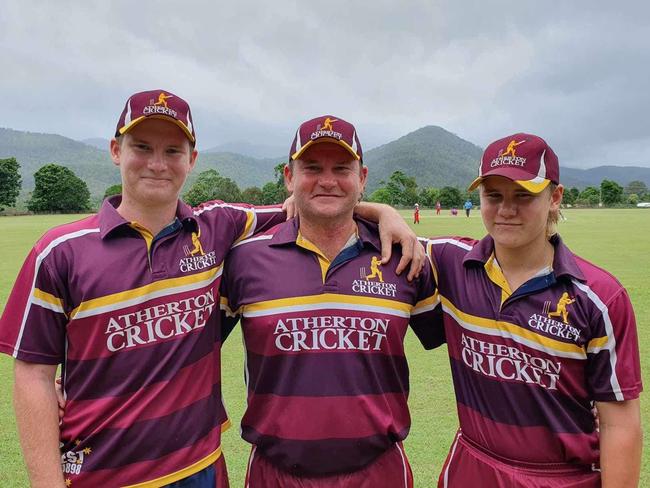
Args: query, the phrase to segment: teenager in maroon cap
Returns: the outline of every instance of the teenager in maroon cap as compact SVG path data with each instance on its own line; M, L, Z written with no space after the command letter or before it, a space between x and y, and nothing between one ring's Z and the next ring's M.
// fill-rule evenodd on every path
M478 177L468 189L480 188L481 213L488 235L480 241L467 238L436 238L428 241L427 248L433 264L444 322L456 398L460 427L439 479L439 487L465 487L469 486L521 488L550 487L582 488L638 486L642 438L638 397L642 389L635 317L626 291L612 275L569 251L555 230L563 192L557 156L542 138L521 132L489 144L483 155ZM594 404L600 420L600 429L592 412Z
M0 321L0 351L15 358L15 408L20 439L32 487L174 486L177 482L187 488L226 486L227 480L220 442L221 429L226 420L222 406L220 383L220 330L218 321L219 287L224 258L232 245L285 218L279 208L259 208L211 201L193 209L179 199L180 191L197 158L195 131L190 108L183 99L162 89L134 94L127 100L109 150L121 174L123 195L105 200L98 214L50 230L38 241L26 259ZM52 383L58 365L62 365L62 387L67 401L60 425ZM394 213L388 214L399 225Z

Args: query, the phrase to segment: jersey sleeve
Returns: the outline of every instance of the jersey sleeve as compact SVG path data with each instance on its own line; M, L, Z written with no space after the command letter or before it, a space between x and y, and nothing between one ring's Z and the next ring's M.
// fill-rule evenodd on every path
M221 338L222 344L226 340L240 319L240 315L238 310L237 299L234 286L232 282L233 276L230 270L229 264L232 260L226 259L220 285L220 316Z
M29 362L44 364L58 364L63 362L65 354L65 339L67 319L64 302L65 294L63 285L48 268L47 260L43 256L44 252L39 253L35 247L27 257L18 275L0 321L0 352L10 355L17 359Z
M636 323L633 308L628 295L622 288L609 303L597 303L599 314L595 321L594 333L587 346L588 362L587 379L589 388L593 397L597 401L622 401L637 398L642 390L642 386L639 351Z
M430 262L427 261L417 282L417 301L411 313L410 326L422 344L427 349L432 349L445 343L445 340L442 309L439 298L433 278L433 268Z
M230 207L233 219L236 227L235 244L254 235L265 231L286 220L286 215L280 205L266 206L252 206L248 204L225 204Z

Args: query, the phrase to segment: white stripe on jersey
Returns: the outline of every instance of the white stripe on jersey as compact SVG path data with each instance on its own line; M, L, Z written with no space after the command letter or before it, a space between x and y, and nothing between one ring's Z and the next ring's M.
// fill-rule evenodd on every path
M251 237L240 241L234 244L231 248L232 249L233 249L243 244L257 241L262 240L267 240L271 239L275 236L273 235L260 235L262 236Z
M329 302L321 302L319 303L294 305L254 311L246 311L245 305L242 316L247 318L254 317L259 317L287 313L328 309L335 311L344 310L371 312L400 317L409 318L411 313L395 308L382 307L359 303Z
M610 366L612 370L610 381L615 396L618 401L622 401L625 399L623 394L617 377L616 370L617 357L616 348L616 341L611 321L607 307L593 290L588 286L576 280L571 281L576 287L585 292L587 296L597 307L601 312L605 326L607 337L607 342L603 349L609 350L610 356Z
M29 296L22 319L21 325L12 356L16 358L18 354L27 320L31 307L31 305L35 303L34 294L35 285L41 263L51 252L54 248L66 241L92 233L100 233L100 228L91 228L89 229L82 229L59 237L55 239L36 257L34 274L34 278L30 289Z

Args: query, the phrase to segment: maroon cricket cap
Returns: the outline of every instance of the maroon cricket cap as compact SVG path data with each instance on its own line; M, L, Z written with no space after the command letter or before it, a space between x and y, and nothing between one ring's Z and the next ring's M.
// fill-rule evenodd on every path
M151 90L137 93L129 97L117 124L115 136L123 135L139 123L149 117L162 119L171 121L180 127L192 143L196 142L190 107L186 101L170 92L163 90Z
M301 124L297 131L291 147L289 156L290 160L296 160L303 154L306 149L314 144L322 142L332 142L340 145L350 152L357 160L362 160L362 149L354 126L350 123L342 119L329 115L324 115L305 122Z
M544 139L534 135L523 133L518 133L513 135L500 139L488 145L483 154L479 168L479 175L467 189L471 191L478 187L484 177L491 176L501 176L510 179L532 193L538 193L542 191L551 183L559 184L559 164L557 156Z

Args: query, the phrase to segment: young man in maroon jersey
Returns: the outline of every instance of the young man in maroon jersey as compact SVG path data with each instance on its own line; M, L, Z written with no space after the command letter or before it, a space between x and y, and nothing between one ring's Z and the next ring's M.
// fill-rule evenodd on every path
M37 242L25 262L0 321L0 351L16 358L14 400L20 439L32 487L174 486L178 482L184 487L225 486L227 482L219 440L224 420L220 387L220 332L218 321L219 286L224 258L231 245L284 218L280 210L210 202L193 209L179 200L180 191L197 158L194 126L189 106L183 99L162 89L134 94L127 100L110 147L112 159L121 171L123 195L106 200L97 215L50 230ZM66 400L65 412L59 426L53 380L58 365L62 364L62 385ZM400 224L391 210L388 219Z
M558 157L541 137L520 133L495 141L486 148L479 169L479 176L468 189L480 188L481 214L489 235L479 241L468 238L434 238L426 245L434 267L456 395L460 427L439 479L439 487L466 487L525 488L536 487L595 488L633 487L638 485L642 437L638 396L642 389L635 317L626 291L612 275L570 252L555 231L564 187L560 186ZM595 404L599 418L599 429L591 412Z
M303 123L296 133L285 172L286 185L293 194L299 219L281 224L271 230L237 244L229 254L222 281L222 304L226 334L240 316L246 352L247 409L242 422L242 437L253 445L249 461L246 488L336 487L341 488L396 488L413 486L412 474L401 443L410 429L408 368L402 344L409 324L427 348L441 344L442 328L433 327L435 295L430 266L424 269L421 278L412 282L396 274L398 252L388 263L380 263L377 227L352 215L362 193L368 169L362 163L362 150L354 126L338 117L322 116Z

